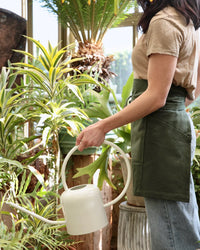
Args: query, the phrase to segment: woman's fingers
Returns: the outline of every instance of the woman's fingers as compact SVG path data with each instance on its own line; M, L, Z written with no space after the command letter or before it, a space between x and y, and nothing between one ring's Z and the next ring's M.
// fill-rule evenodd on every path
M77 138L76 143L77 146L78 144L78 149L79 151L83 151L86 148L94 146L98 147L99 146L102 144L105 138L105 134L103 133L102 129L101 129L96 125L91 125L82 131Z
M83 137L83 132L81 132L76 139L76 145L79 145Z
M79 151L83 151L85 149L89 147L96 146L96 147L100 146L103 142L105 137L103 136L96 136L94 137L90 135L89 136L83 135L82 140L76 145L78 145L78 149Z

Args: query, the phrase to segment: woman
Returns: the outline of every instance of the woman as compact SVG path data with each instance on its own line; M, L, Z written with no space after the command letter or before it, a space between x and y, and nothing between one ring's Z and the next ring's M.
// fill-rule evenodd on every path
M198 31L200 24L200 0L138 0L144 11L139 24L143 34L134 49L132 59L135 80L133 86L133 101L121 111L110 117L100 121L88 127L79 134L76 143L81 151L85 148L92 146L100 146L103 142L106 134L111 130L131 122L132 126L132 147L134 190L134 195L144 196L151 232L152 250L194 250L200 247L200 226L193 182L190 170L195 148L195 135L193 126L189 117L185 110L185 99L192 101L200 94L200 35Z

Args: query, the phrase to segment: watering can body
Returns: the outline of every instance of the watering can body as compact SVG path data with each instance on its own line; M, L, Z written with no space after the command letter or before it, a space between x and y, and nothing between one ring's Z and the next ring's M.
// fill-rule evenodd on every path
M67 163L70 157L78 148L78 145L71 149L65 158L63 164L62 163L61 175L63 186L65 190L60 197L64 215L66 220L60 221L54 221L48 220L22 207L17 204L10 202L6 202L6 203L31 215L47 223L52 224L66 224L67 230L69 234L74 235L80 235L89 233L94 232L104 227L108 224L108 220L106 215L105 208L114 204L120 200L125 194L130 184L131 178L131 168L129 160L124 152L116 145L109 141L104 140L104 143L113 147L119 152L124 159L126 164L127 170L127 179L124 188L120 194L113 200L103 205L101 194L99 188L92 184L86 184L80 185L70 188L69 189L66 183L66 176L65 171Z
M104 227L108 224L108 221L99 188L91 184L81 185L74 187L70 188L68 191L64 191L61 196L61 202L63 209L64 215L67 222L67 230L69 234L74 235L79 235L93 232L98 230Z

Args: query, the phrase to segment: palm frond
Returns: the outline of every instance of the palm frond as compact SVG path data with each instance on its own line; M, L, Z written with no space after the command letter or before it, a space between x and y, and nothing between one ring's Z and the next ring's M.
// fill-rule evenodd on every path
M98 0L94 1L82 0L73 0L75 1L66 0L62 2L59 0L41 0L44 4L43 6L47 8L51 11L57 14L59 19L65 27L69 27L75 38L79 42L85 43L86 41L96 43L101 43L103 36L108 29L117 22L118 23L126 18L126 13L128 8L133 5L132 1L128 0ZM97 37L98 32L99 33L98 40Z

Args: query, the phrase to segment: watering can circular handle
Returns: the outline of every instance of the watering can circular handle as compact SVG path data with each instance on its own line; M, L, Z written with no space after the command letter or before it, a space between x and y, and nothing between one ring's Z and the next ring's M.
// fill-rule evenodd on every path
M125 185L121 193L113 200L105 204L104 203L104 207L106 207L114 204L120 200L125 194L130 184L131 178L131 169L130 162L128 158L121 148L118 147L118 146L111 142L106 140L104 140L104 144L110 145L110 146L114 148L118 151L119 151L121 155L124 159L126 164L127 170L127 180ZM68 153L66 156L62 165L61 174L63 186L66 192L68 190L67 183L66 185L66 180L65 171L67 163L72 154L78 149L78 146L74 146Z

